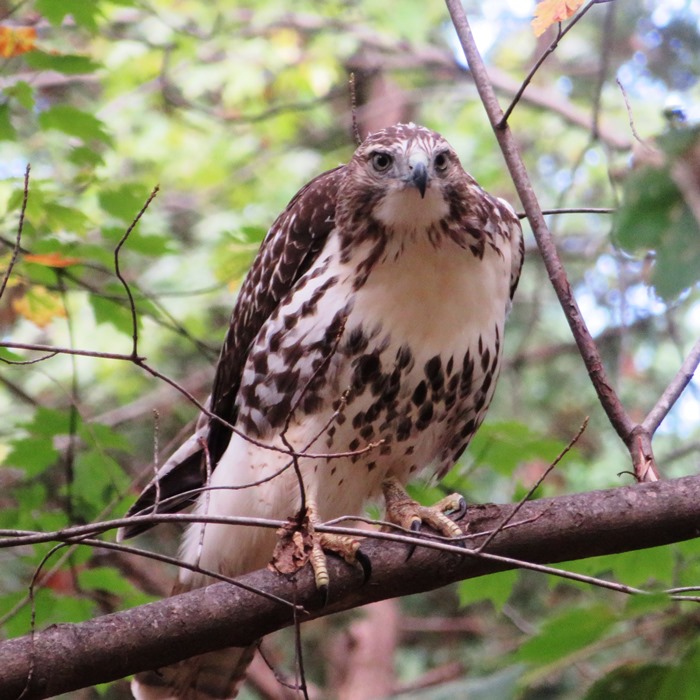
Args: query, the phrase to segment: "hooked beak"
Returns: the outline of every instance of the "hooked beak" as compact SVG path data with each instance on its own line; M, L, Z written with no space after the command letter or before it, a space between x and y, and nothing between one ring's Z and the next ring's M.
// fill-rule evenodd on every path
M410 178L411 183L418 189L422 198L424 198L428 180L428 174L427 169L424 163L418 162L413 167Z

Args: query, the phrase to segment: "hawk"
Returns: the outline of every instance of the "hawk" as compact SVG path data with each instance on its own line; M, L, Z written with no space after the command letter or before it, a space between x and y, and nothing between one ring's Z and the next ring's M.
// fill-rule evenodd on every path
M408 499L402 486L425 470L440 478L459 458L482 421L493 395L502 354L504 326L522 266L523 241L520 223L509 205L485 192L463 168L455 151L441 135L411 123L397 124L368 136L347 164L321 174L302 188L272 225L241 288L219 360L209 405L212 416L201 419L195 433L163 466L128 513L173 512L195 502L195 513L281 519L298 513L302 502L301 478L310 519L317 522L360 513L366 501L385 495L388 519L414 529L423 521L452 536L461 532L445 512L454 501L426 508ZM137 699L207 700L235 697L253 650L232 648L190 659L174 666L138 675L131 687ZM184 562L234 577L266 566L272 556L277 536L270 529L211 523L190 525L180 552ZM176 589L180 592L213 582L207 575L182 569ZM341 550L350 559L358 545L325 537L323 548ZM327 585L322 557L313 558L318 586ZM120 533L128 538L148 527L135 523Z

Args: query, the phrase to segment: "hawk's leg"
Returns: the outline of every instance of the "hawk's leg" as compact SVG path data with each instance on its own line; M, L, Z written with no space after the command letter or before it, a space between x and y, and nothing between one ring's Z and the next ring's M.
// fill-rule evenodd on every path
M461 528L452 518L460 518L466 511L467 507L465 499L459 494L451 494L430 507L422 506L409 496L400 482L394 477L389 477L383 482L382 487L386 504L386 516L389 521L404 528L418 532L423 523L427 524L443 536L455 538L460 537L464 534Z
M364 583L368 580L371 573L371 564L367 556L359 550L361 539L347 535L328 533L315 533L315 525L319 524L318 510L315 500L307 499L307 511L310 527L313 533L312 548L309 558L314 572L314 576L317 588L327 596L329 584L329 577L325 552L332 552L344 559L348 563L354 565L358 564L362 567L364 575Z

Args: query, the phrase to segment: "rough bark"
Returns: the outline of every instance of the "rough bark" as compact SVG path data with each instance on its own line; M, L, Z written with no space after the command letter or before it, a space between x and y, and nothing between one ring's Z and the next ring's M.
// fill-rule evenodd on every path
M0 698L28 700L47 697L119 678L135 672L172 663L189 656L229 645L243 645L294 622L293 608L223 582L202 589L79 624L62 624L0 644ZM488 546L489 553L536 563L553 563L662 545L697 537L700 532L700 476L538 500L527 503L512 521L521 524L502 530ZM291 579L263 570L241 578L248 584L303 606L306 612L299 619L310 619L380 600L434 589L455 581L513 567L508 564L421 547L406 561L407 545L367 539L362 548L372 561L372 576L364 586L362 571L335 559L330 560L331 587L328 605L322 605L307 567ZM465 519L472 534L494 529L512 510L514 505L471 506ZM469 546L478 544L478 537Z

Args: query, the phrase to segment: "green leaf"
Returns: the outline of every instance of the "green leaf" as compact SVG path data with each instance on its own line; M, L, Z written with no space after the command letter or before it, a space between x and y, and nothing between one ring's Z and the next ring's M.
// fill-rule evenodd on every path
M65 74L82 74L94 72L101 66L86 56L63 54L51 54L35 50L25 54L24 59L30 67L36 70L50 70ZM91 3L83 3L88 6ZM53 0L56 5L60 4Z
M79 513L88 520L96 516L103 507L106 502L127 488L130 480L115 460L104 453L94 450L78 453L74 463L74 475L72 490Z
M648 700L659 698L658 691L669 671L668 667L655 664L645 665L627 665L617 668L594 684L586 694L584 700L628 700L632 698L644 698Z
M127 223L131 223L141 210L148 199L151 192L138 183L125 183L120 186L115 188L102 190L98 196L99 203L104 210L111 215Z
M537 635L525 642L515 654L516 660L541 665L545 665L560 660L600 639L616 621L616 616L605 606L600 605L570 610L546 621Z
M91 225L91 221L81 210L54 202L46 202L44 209L48 224L53 231L66 231L79 234L84 234ZM53 249L48 248L45 241L39 241L34 248L32 252L36 253L43 252L52 252Z
M87 446L96 447L102 450L111 449L119 450L124 452L131 453L133 449L131 442L121 433L106 425L93 422L82 424L78 433Z
M614 218L613 239L621 248L633 253L646 250L655 251L655 262L650 280L658 295L669 302L700 279L700 226L685 200L674 178L677 166L682 165L688 170L693 170L700 138L700 127L669 132L658 139L657 144L663 149L665 158L662 165L646 165L630 173L625 181L623 191L623 201Z
M611 574L616 581L630 586L639 587L646 585L650 581L668 585L672 580L674 574L675 560L674 547L662 546L648 549L595 557L564 563L559 566L564 569L576 573L598 577L604 576L609 578ZM564 580L559 581L563 583L586 587L589 584L580 584Z
M90 114L68 105L57 105L39 114L39 124L44 130L54 129L75 137L80 138L84 141L91 140L97 140L107 143L111 143L111 138L107 133L103 122Z
M97 18L102 15L101 4L99 0L91 0L87 2L84 0L36 0L36 8L53 26L60 26L64 20L66 16L71 15L76 24L85 28L92 32L98 31Z
M24 361L26 358L19 354L15 351L0 346L0 358L13 362L17 362Z
M89 299L95 315L95 319L98 324L106 323L110 324L116 329L127 336L131 337L133 332L133 325L131 313L125 304L123 305L112 300L94 294L90 294ZM125 347L123 351L128 352L130 348Z
M663 232L671 226L673 210L683 206L681 195L671 179L667 170L654 168L647 166L631 173L625 181L623 192L623 204L616 213L614 220L613 237L617 244L628 251L633 252L643 249L657 249L661 246Z
M20 424L30 433L38 436L53 437L57 435L69 435L71 418L69 412L67 411L40 406L36 410L31 421Z
M123 575L115 569L110 567L97 567L93 568L81 570L78 576L78 582L81 589L86 590L95 590L118 595L126 595L132 593L133 587Z
M84 166L94 168L98 166L104 165L104 159L101 154L94 150L85 146L79 146L72 149L71 150L68 155L68 159L77 166L82 167Z
M35 437L31 437L12 441L12 448L5 461L9 465L22 469L30 476L38 475L57 462L60 454L54 449L52 439L39 439Z
M688 207L684 203L674 217L671 224L664 234L662 242L656 253L656 262L654 266L651 280L656 292L664 299L669 301L674 299L686 289L698 282L700 278L700 232L697 221Z
M481 577L462 581L458 585L459 602L462 607L485 600L489 600L497 611L501 610L510 597L513 588L519 577L519 572L515 569Z
M34 88L28 83L24 81L19 81L12 85L4 89L4 91L7 96L13 98L25 109L31 110L35 107L34 92Z
M625 607L625 615L628 617L637 617L651 612L655 612L667 607L670 604L674 604L671 600L669 594L661 592L657 593L632 595L628 597Z
M9 103L0 104L0 140L14 140L16 136L16 132L10 120L10 114Z
M668 546L662 546L641 550L622 553L609 557L612 572L617 580L630 586L639 587L647 584L651 581L666 585L672 585L676 560L673 548Z
M544 437L523 423L511 421L490 424L482 426L471 442L470 451L477 464L487 464L500 473L510 475L518 465L527 460L540 459L546 462L551 462L565 446L563 442Z
M662 680L655 696L659 700L671 699L676 700L696 700L700 686L700 643L696 641L685 654L679 664L671 668Z

